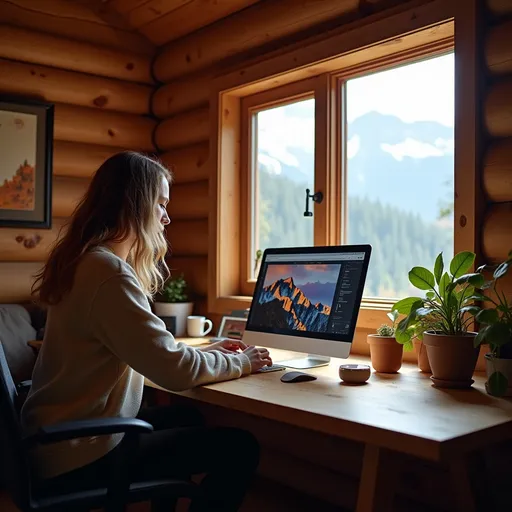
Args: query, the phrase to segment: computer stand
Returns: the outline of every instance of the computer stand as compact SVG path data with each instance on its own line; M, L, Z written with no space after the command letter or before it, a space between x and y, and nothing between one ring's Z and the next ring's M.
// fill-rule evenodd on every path
M305 369L317 367L324 366L328 365L330 361L330 357L320 356L312 354L308 354L306 357L302 357L283 361L276 361L276 364L284 366L291 368L300 369Z

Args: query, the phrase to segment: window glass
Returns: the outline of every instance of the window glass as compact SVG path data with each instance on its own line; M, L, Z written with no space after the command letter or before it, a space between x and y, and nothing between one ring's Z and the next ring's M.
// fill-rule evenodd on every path
M364 295L368 297L400 298L416 290L408 283L408 272L414 265L432 268L437 254L442 251L446 262L452 258L454 242L453 217L454 183L454 54L437 57L352 79L345 82L346 148L346 214L343 240L350 244L371 243L373 250Z
M305 208L306 188L312 194L314 190L315 126L315 100L311 98L264 110L253 115L252 144L253 149L252 182L252 249L251 258L256 261L256 252L271 247L309 246L314 244L313 229L313 217L304 217ZM314 211L313 202L309 200L309 210ZM253 277L257 268L254 264Z

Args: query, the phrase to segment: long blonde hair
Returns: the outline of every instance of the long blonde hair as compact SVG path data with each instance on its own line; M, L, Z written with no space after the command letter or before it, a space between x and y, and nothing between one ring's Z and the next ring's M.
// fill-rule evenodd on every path
M66 233L54 246L44 267L36 276L36 280L32 288L33 295L39 295L38 301L50 306L59 303L72 286L75 272L81 257L92 248L112 242L121 242L133 235L135 240L127 260L134 270L145 294L151 297L160 289L169 275L169 270L165 261L168 245L155 210L160 194L162 176L171 183L172 175L165 167L155 160L139 153L127 151L116 154L105 161L94 174L87 192L74 211Z

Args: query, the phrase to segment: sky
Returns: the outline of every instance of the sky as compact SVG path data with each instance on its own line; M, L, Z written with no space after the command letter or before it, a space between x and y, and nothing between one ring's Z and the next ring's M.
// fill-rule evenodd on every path
M348 80L347 85L347 117L348 123L370 111L394 115L406 122L423 121L435 121L450 127L454 127L454 53L442 56ZM298 164L295 157L286 150L287 147L300 147L310 152L314 152L314 99L308 99L289 105L266 110L258 113L258 147L269 152L273 157L293 166ZM420 158L453 150L452 141L439 141L439 147L429 147L419 146L413 141L407 140L396 147L383 148L398 159L408 155ZM357 141L349 141L349 157L354 155L357 147Z
M301 264L269 264L265 275L264 286L268 286L277 280L292 277L296 286L300 286L304 284L312 282L329 283L336 283L339 275L340 264L313 264L309 265Z

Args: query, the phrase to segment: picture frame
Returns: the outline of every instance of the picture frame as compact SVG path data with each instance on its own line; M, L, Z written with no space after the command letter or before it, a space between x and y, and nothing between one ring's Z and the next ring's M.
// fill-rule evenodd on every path
M218 337L221 338L225 337L233 339L241 340L247 324L247 319L242 317L228 316L224 316L222 320L219 328Z
M51 229L53 145L54 119L54 107L51 103L12 96L0 95L0 177L0 228L30 228Z

